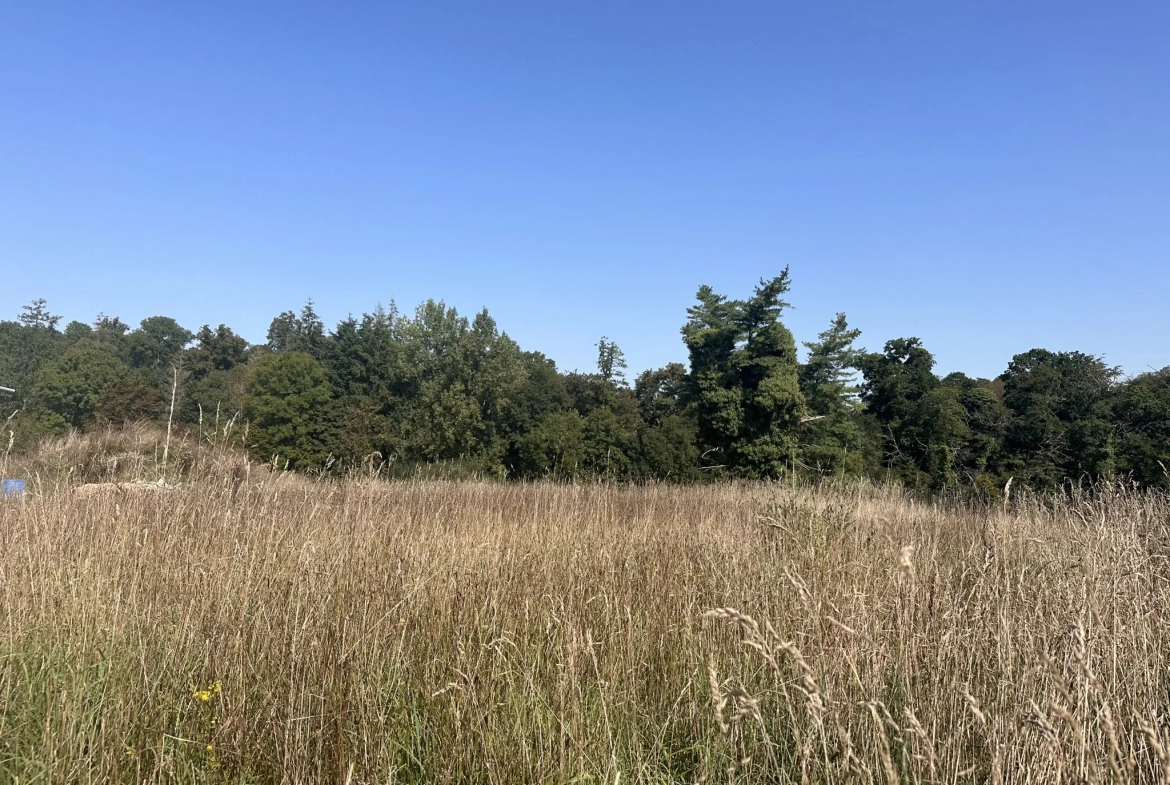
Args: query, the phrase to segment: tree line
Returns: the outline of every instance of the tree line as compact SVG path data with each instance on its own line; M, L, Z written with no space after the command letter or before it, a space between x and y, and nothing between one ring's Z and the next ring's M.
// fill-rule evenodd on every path
M167 316L150 316L133 329L116 317L100 316L91 324L74 321L63 328L42 299L24 307L17 320L0 322L0 384L17 392L0 400L0 417L18 447L49 435L131 421L171 419L201 433L232 433L257 459L300 470L339 471L362 465L402 467L437 466L501 478L692 482L720 478L874 477L935 491L962 485L994 498L1008 479L1042 490L1084 480L1123 479L1148 487L1170 487L1170 367L1128 378L1093 354L1035 349L1016 355L995 380L934 373L934 358L918 338L895 338L873 353L856 346L861 334L839 313L799 356L795 339L782 320L791 280L787 269L738 300L701 286L681 333L690 361L641 372L631 381L618 344L601 337L595 372L563 372L541 352L522 350L484 310L470 319L431 299L409 314L381 307L328 329L309 304L273 318L264 344L252 345L223 324L191 332Z

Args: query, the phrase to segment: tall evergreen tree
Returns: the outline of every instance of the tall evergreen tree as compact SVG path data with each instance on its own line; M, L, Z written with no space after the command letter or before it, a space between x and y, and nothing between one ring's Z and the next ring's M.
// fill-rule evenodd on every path
M205 324L195 336L196 345L183 352L181 362L185 376L179 400L178 417L182 422L208 424L213 432L218 424L225 424L242 410L248 348L248 342L225 325L221 324L216 329Z
M194 337L198 348L204 354L210 369L226 371L247 361L248 342L233 332L230 328L223 324L214 329L205 324Z
M761 281L751 297L740 302L717 294L708 286L701 287L697 294L698 304L688 309L689 320L681 330L690 355L692 389L698 419L701 448L732 475L751 477L775 477L790 469L796 456L798 427L806 405L800 390L795 342L791 333L779 319L786 304L781 298L790 287L787 267L778 277Z
M325 370L318 361L303 352L281 352L261 356L249 371L245 387L244 412L249 421L249 449L256 458L266 462L274 459L290 468L309 469L322 467L328 459L333 435L329 432L333 419L331 390Z
M873 458L875 445L863 425L858 395L861 388L856 383L856 370L864 353L853 346L861 331L849 327L845 314L838 313L827 329L819 334L817 341L804 343L810 354L800 369L801 388L810 414L800 431L801 460L806 468L822 474L860 474L866 471Z
M855 348L854 343L861 334L860 329L850 329L844 313L838 313L827 330L818 334L818 341L804 343L810 354L800 370L801 389L812 415L826 415L845 412L856 407L861 387L856 384L856 370L864 352Z
M604 335L597 344L598 352L598 371L601 377L606 382L618 386L625 385L625 372L627 365L624 354L615 342L611 341Z
M27 416L35 404L36 381L41 370L58 359L66 347L65 337L56 328L60 318L49 313L45 301L40 298L24 308L15 321L0 321L0 385L14 389L16 393L0 395L0 422L7 421L19 411L23 411L21 424L28 420Z
M299 315L291 311L287 311L274 318L266 335L269 349L275 352L301 352L321 361L324 357L326 341L324 324L315 312L311 298L303 307Z
M44 328L50 331L55 331L60 320L60 316L52 315L47 308L47 303L44 298L40 298L27 305L22 307L22 312L18 317L19 322L26 327L39 328Z

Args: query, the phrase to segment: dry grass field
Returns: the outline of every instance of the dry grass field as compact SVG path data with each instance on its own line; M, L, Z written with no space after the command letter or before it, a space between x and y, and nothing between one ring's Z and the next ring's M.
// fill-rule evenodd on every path
M329 484L261 470L205 466L175 492L39 490L0 505L0 780L7 782L567 783L770 782L993 783L1170 782L1170 505L1165 498L1120 492L1053 503L1026 499L988 509L943 509L877 487L817 491L778 485L649 488L357 480Z

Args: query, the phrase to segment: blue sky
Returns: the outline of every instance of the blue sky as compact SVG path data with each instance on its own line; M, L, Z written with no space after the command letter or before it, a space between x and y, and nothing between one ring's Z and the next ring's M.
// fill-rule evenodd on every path
M544 350L565 368L589 367L602 333L619 342L634 370L686 359L678 331L700 283L736 297L789 264L794 284L787 324L807 341L843 310L871 350L898 336L918 335L938 358L938 370L995 376L1015 353L1035 347L1098 353L1132 373L1170 362L1170 3L758 3L754 2L306 3L57 3L8 3L0 23L0 318L39 296L67 318L173 316L190 328L223 322L259 342L274 314L314 299L327 324L393 300L406 310L433 296L469 314L485 306L524 348Z

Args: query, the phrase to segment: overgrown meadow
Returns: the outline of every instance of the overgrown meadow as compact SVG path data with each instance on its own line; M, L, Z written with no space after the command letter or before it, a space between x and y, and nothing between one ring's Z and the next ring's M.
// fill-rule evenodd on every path
M108 485L79 491L76 482L34 477L24 498L0 503L0 779L9 782L563 783L692 782L1170 782L1170 501L1110 487L1057 500L1025 497L981 507L929 505L882 486L811 489L778 483L686 487L313 479L264 470L223 454L193 458L181 488L163 492Z

